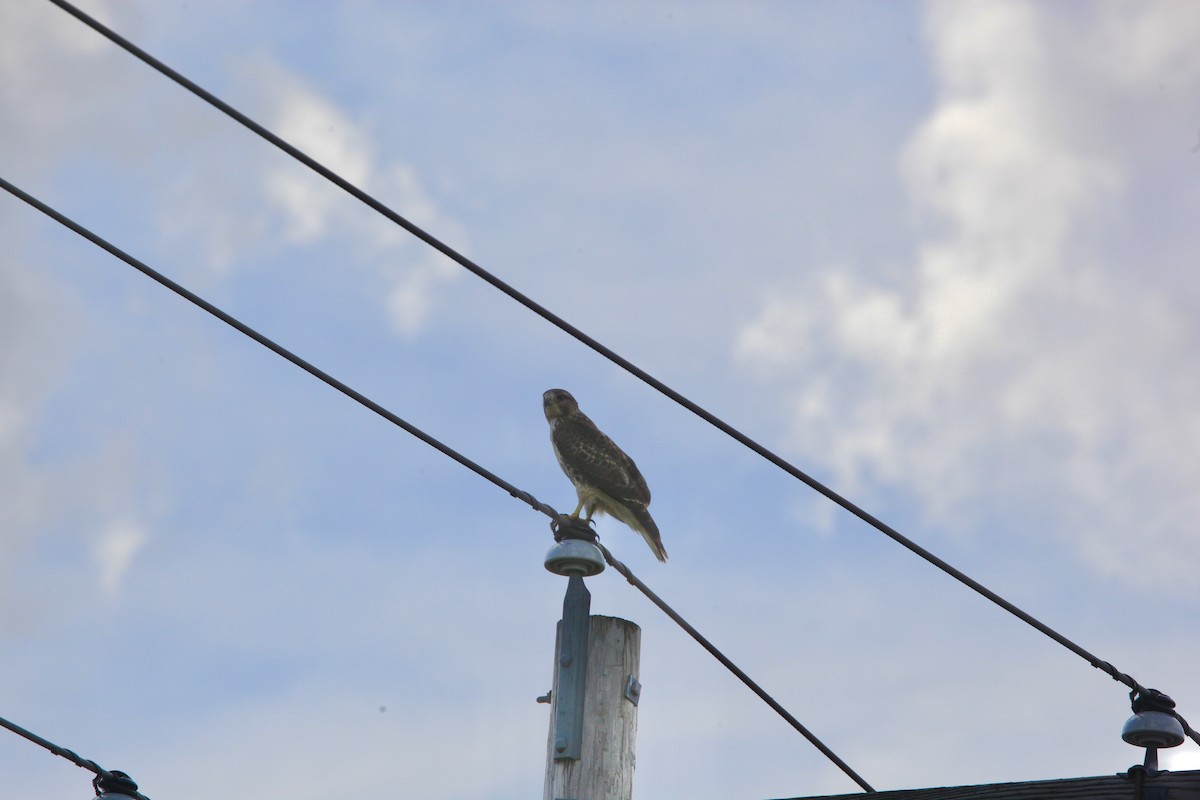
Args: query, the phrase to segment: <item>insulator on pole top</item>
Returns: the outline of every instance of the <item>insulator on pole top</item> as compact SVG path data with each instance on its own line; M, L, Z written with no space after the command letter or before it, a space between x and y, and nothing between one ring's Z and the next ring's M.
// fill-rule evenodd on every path
M95 800L137 800L143 796L138 793L138 786L127 773L114 770L98 776L92 782L96 795Z
M1158 773L1157 749L1174 747L1183 743L1186 737L1183 725L1174 713L1175 702L1168 696L1154 689L1130 692L1133 716L1128 719L1122 729L1122 739L1132 745L1146 749L1143 766L1133 768L1151 776Z
M561 517L550 523L556 542L547 553L544 562L546 569L556 574L568 577L588 577L598 574L604 570L606 565L602 554L596 544L596 534L587 522L571 517Z

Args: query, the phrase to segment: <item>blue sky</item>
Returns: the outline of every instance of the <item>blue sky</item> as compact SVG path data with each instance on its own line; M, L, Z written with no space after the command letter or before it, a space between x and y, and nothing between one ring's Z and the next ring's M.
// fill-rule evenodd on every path
M1117 667L1172 695L1196 724L1200 387L1196 216L1200 210L1200 8L1170 3L343 4L80 2L88 11L551 309ZM540 564L551 539L542 516L11 198L0 198L0 522L1 714L137 780L153 798L202 798L218 786L249 796L411 795L502 800L541 791L553 631L565 585ZM1141 760L1118 736L1129 706L1121 685L954 582L399 230L43 1L25 0L0 7L1 174L540 499L568 511L574 494L554 460L539 402L544 389L561 386L639 462L671 562L660 566L636 536L607 519L598 528L610 548L879 790L1110 774ZM629 618L643 627L638 796L771 798L849 792L856 788L616 574L590 580L594 612ZM17 795L86 796L87 774L15 737L0 741L0 772ZM1190 742L1168 756L1175 768L1200 767L1200 750Z

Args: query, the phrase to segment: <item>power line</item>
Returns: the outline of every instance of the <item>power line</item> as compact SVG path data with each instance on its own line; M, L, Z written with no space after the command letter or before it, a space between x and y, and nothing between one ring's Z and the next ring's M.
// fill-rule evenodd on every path
M860 776L744 672L646 585L623 563L613 557L609 550L597 541L596 544L608 564L618 571L632 585L640 591L769 706L845 773L866 792L872 793L876 790Z
M0 186L12 194L61 224L245 335L434 448L541 512L554 519L558 516L554 510L408 422L374 401L323 371L191 291L140 261L91 231L0 177Z
M303 152L65 0L48 0L142 61L244 126L508 296L746 447L948 575L1080 657L1115 680L1140 693L1148 691L1138 682L956 568L774 452L694 402L538 303ZM1200 745L1200 737L1178 713L1172 711L1192 739Z
M58 745L6 719L0 717L1 726L46 749L50 752L96 774L98 779L111 783L120 783L124 773L116 773L106 770L93 761L83 758L74 752ZM150 799L135 791L134 797L138 800L148 800Z
M548 517L555 529L566 519L553 508L521 490L359 392L328 374L178 283L170 279L83 226L0 177L0 186L26 203L255 341L439 451ZM622 563L614 559L609 551L597 542L606 559L633 585L640 590L772 708L866 791L874 791L864 780L746 674L656 595ZM72 757L79 765L100 770L93 762L83 762L70 751L63 751L60 755ZM34 735L15 729L30 737ZM40 737L33 740L43 743Z

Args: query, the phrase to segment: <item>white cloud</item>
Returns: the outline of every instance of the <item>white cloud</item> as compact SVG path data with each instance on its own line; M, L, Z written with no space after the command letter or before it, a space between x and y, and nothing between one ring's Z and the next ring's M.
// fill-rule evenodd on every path
M0 564L0 570L23 570L37 556L33 543L59 533L63 521L75 513L92 514L99 506L122 501L90 492L91 483L121 474L122 469L103 456L95 460L80 451L47 459L38 449L57 421L48 403L67 375L86 329L86 312L70 288L51 277L53 258L28 248L44 220L39 213L6 194L0 200L7 212L0 220L0 236L8 247L0 256ZM103 94L77 90L68 98L45 88L83 71L99 79L111 73L112 46L55 8L6 3L0 10L0 28L8 34L0 51L0 116L5 119L5 146L14 157L9 179L38 194L78 131L85 128L101 139L111 135L114 129L91 125L105 100ZM38 621L40 606L15 574L0 581L0 627L26 631ZM121 549L109 547L98 553L106 563L105 584L120 576ZM105 4L96 4L89 12L103 21L108 17ZM65 487L75 477L79 481L71 490Z
M383 300L394 329L406 336L417 335L429 321L440 285L459 276L459 269L394 223L387 221L316 174L289 160L268 168L263 177L266 197L281 216L285 243L306 246L326 237L336 237L372 264L388 286ZM373 137L332 101L278 65L261 61L254 70L273 109L267 126L309 156L439 238L461 245L465 238L464 227L444 213L412 166L402 163L388 163L378 157Z
M0 577L20 563L25 549L44 527L53 510L46 474L32 463L29 456L43 404L65 365L68 351L66 343L73 329L65 312L66 304L54 285L27 262L13 257L11 253L0 254ZM10 580L0 580L0 626L22 623L6 596L12 590ZM22 238L12 224L0 222L0 236L12 246ZM12 213L20 210L18 200L0 198Z
M82 68L98 79L111 74L111 63L104 56L111 53L111 46L91 30L72 20L63 12L49 5L6 3L0 9L0 29L7 34L0 50L0 107L3 111L5 146L22 157L6 165L8 179L19 184L26 175L36 174L49 165L81 127L81 121L102 105L102 98L91 92L77 91L68 97L45 91L47 83L68 78ZM89 12L102 21L108 21L107 5L99 3Z
M1066 20L1054 16L1063 10L1029 3L947 3L930 5L927 28L940 89L936 103L905 149L901 169L926 230L907 278L889 283L847 271L830 271L804 290L773 298L742 331L738 351L745 364L793 388L792 419L799 446L830 459L843 486L856 491L872 478L913 489L933 517L962 512L994 497L1020 496L1032 503L1062 492L1046 509L1075 524L1074 545L1085 560L1104 573L1131 575L1134 562L1179 585L1194 568L1177 554L1195 551L1197 533L1189 522L1200 509L1193 488L1200 477L1200 379L1191 366L1200 328L1187 306L1105 254L1110 219L1130 202L1137 180L1165 155L1145 147L1146 130L1126 130L1119 121L1143 106L1145 93L1172 70L1200 67L1193 43L1200 32L1200 16L1168 4L1092 6ZM1179 253L1194 252L1194 240L1167 242ZM1170 125L1177 117L1162 113L1146 124ZM1136 62L1135 78L1117 66ZM1149 232L1129 229L1133 242Z
M122 583L137 554L150 538L147 532L142 526L129 520L122 519L113 522L104 529L94 548L94 555L99 567L101 587L106 596L115 597L119 591Z
M10 177L20 185L29 175L62 167L62 154L73 153L96 175L113 168L131 181L119 206L155 221L151 229L165 248L157 253L126 235L116 242L161 267L169 257L172 269L186 271L199 266L207 275L188 275L193 281L225 280L232 271L331 243L345 255L328 268L350 280L381 284L379 307L400 334L414 336L428 325L442 287L461 272L438 254L310 170L243 131L238 125L128 57L101 37L50 6L39 12L7 4L0 12L0 27L21 31L0 54L0 107L5 110L7 147L22 154ZM303 152L457 247L466 242L465 227L447 213L415 168L386 154L375 132L340 103L268 55L243 61L235 80L250 100L241 103L254 117ZM134 124L135 113L148 102L156 108L155 125ZM48 91L46 86L75 85L86 77L89 91L67 93ZM115 27L137 36L137 18L116 19Z
M374 158L368 138L347 116L330 101L277 66L264 68L263 77L267 77L274 106L272 128L283 139L353 184L365 188L373 170ZM306 244L326 235L341 198L339 192L307 170L288 160L269 170L265 176L266 194L285 213L285 239L292 244Z

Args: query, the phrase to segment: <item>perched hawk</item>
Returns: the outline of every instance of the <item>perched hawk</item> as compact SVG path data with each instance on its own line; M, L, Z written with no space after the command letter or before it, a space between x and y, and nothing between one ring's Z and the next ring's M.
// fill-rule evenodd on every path
M552 444L560 466L576 487L579 503L570 517L577 519L582 509L586 512L585 520L590 521L594 513L608 513L641 534L659 561L666 561L667 557L657 526L647 510L651 497L647 484L634 462L579 409L577 402L569 392L561 389L550 389L543 394L544 412L550 426Z

